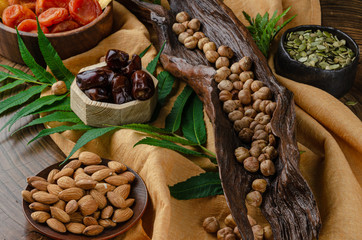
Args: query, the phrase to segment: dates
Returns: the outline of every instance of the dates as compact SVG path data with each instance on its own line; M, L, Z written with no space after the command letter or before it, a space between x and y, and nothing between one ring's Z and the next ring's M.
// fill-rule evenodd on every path
M100 88L93 88L91 89L85 90L85 93L91 100L96 101L105 102L109 100L109 96L108 92L104 89Z
M133 85L132 90L132 95L135 99L140 100L145 100L150 98L154 93L155 89L153 81L150 75L144 71L140 70L137 70L139 71L134 72L131 78L132 80Z
M138 55L134 54L131 60L126 67L122 69L122 73L126 76L131 77L134 72L142 69L141 59Z
M133 100L131 92L132 90L132 88L130 80L126 77L122 75L116 74L114 78L112 80L112 86L113 102L117 104L120 104L131 101Z
M79 73L76 78L76 82L78 86L81 90L87 90L93 88L99 88L97 87L103 88L107 88L108 84L108 75L106 71L100 68L98 69L90 70Z
M122 51L113 49L111 49L107 52L105 60L109 68L115 71L119 71L123 68L127 66L128 62L129 56L128 54Z

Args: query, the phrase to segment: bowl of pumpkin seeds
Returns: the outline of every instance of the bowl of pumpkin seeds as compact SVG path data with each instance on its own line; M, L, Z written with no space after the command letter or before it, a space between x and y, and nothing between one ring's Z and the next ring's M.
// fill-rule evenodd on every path
M349 91L353 84L356 75L359 58L359 48L355 41L347 34L335 28L316 25L304 25L288 29L282 36L278 48L277 53L274 59L276 71L278 74L296 81L314 86L326 91L338 98L341 97Z

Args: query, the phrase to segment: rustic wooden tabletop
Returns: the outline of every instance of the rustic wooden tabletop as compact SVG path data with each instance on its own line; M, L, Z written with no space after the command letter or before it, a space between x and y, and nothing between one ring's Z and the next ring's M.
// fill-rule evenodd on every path
M0 134L0 236L0 240L43 239L48 239L48 238L36 232L26 220L22 212L22 205L21 190L25 189L26 183L26 177L34 175L50 165L60 161L64 159L64 155L51 139L50 137L43 138L29 145L26 144L44 127L41 126L27 128L12 136L7 130L3 130ZM341 1L333 0L320 0L322 9L322 24L326 26L332 26L344 31L354 38L362 50L362 0ZM356 103L354 106L346 105L362 120L362 65L360 60L356 79L353 87L344 97L340 99L343 103L352 102ZM0 64L5 64L22 70L27 72L27 67L13 63L6 59L0 56ZM32 117L25 117L15 124L14 129L24 125L32 120ZM14 115L15 112L9 112L0 118L0 124L1 126ZM14 92L7 92L4 94L0 94L0 99L6 98ZM18 88L13 91L19 91L23 89Z

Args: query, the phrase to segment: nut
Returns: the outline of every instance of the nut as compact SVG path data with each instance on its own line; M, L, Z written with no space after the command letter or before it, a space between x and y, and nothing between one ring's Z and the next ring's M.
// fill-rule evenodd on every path
M53 229L53 230L58 232L65 233L66 231L65 225L56 219L54 218L49 218L46 222L49 227Z
M227 100L229 101L224 102L223 107L224 112L229 113L230 113L235 110L237 106L236 107L236 103L232 100Z
M181 33L180 33L178 37L178 41L183 44L184 44L185 39L191 36L188 32L183 32Z
M74 169L70 168L66 168L64 169L63 169L54 175L54 178L53 178L55 181L64 176L70 176L74 173Z
M189 20L190 18L190 17L188 13L183 11L184 12L179 12L176 16L176 21L180 23L182 23Z
M108 167L111 169L115 170L116 173L120 173L126 171L127 169L127 167L123 164L119 162L115 161L111 161L109 162L108 163Z
M270 225L268 225L264 227L263 230L264 239L267 240L271 240L273 239L273 235L272 230Z
M118 194L122 197L122 198L127 199L128 195L129 196L131 188L131 185L129 184L124 184L119 186L113 191Z
M246 114L244 115L252 118L254 118L257 114L257 112L253 109L247 109L244 114Z
M227 78L231 81L234 82L239 81L239 77L238 74L232 73L234 74L232 74Z
M97 184L98 182L93 180L87 179L81 179L75 182L75 186L81 188L85 190L89 190L94 188Z
M66 223L70 221L70 216L64 211L63 210L56 207L50 207L50 210L52 217L60 221L61 222Z
M246 89L250 91L251 93L251 84L252 84L254 80L253 79L249 79L245 81L243 85L243 89Z
M60 192L58 196L59 198L60 199L67 202L71 200L78 200L84 196L84 190L81 189L76 187L72 187L64 190Z
M223 102L228 101L226 100L230 100L232 99L232 95L230 91L225 90L221 90L223 91L220 91L219 96L219 100Z
M107 200L105 196L96 190L95 191L94 189L90 191L90 194L97 203L99 209L102 209L106 207L107 205Z
M78 209L78 204L76 200L72 200L70 201L66 204L65 211L67 214L71 214L77 211Z
M262 179L257 179L253 181L252 185L252 189L256 191L260 191L258 192L263 193L266 191L267 184L266 180Z
M260 170L263 175L267 177L267 176L271 176L275 174L275 168L274 163L270 160L266 160L260 163Z
M256 191L253 191L249 193L246 196L246 202L250 205L255 207L259 207L261 205L262 201L262 196L260 192Z
M227 79L231 73L231 70L227 67L222 67L217 70L215 75L214 76L215 81L217 82L221 82L223 80Z
M58 186L62 188L63 189L67 189L73 187L75 187L75 182L71 177L67 176L62 176L64 177L59 178L57 181ZM70 169L69 167L68 169Z
M101 165L91 165L84 168L84 173L91 175L92 174L98 171L103 169L107 169L107 166Z
M262 149L258 146L253 146L255 147L251 147L249 151L251 155L252 156L258 158L262 152Z
M276 102L272 102L268 104L265 109L265 113L271 116L272 116L274 111L275 111L276 107Z
M58 81L52 85L51 89L53 94L56 95L62 95L68 92L67 86L66 85L64 81Z
M270 160L268 155L266 154L261 154L258 158L258 160L260 163L266 160Z
M252 65L252 60L248 57L247 56L243 57L239 62L239 65L242 70L244 71L248 71L250 70Z
M227 80L222 80L218 85L219 90L224 90L231 91L233 89L233 85L231 81Z
M186 31L189 35L190 33L190 36L193 36L194 32L195 31L191 29L187 29Z
M210 51L205 52L205 56L207 60L211 63L215 63L219 57L219 55L216 51L212 50L208 50Z
M257 224L256 220L252 217L249 215L247 215L248 220L251 226L253 226Z
M186 28L185 27L182 23L174 23L172 27L173 32L178 35L183 32L185 32Z
M113 213L113 210L114 212L112 205L111 207L110 205L106 207L102 210L101 214L101 218L103 219L107 219L111 217Z
M271 99L272 95L272 94L269 88L267 87L261 87L258 91L253 94L253 99L254 101L258 99L267 100Z
M218 49L218 52L220 56L225 57L229 59L230 59L234 56L234 52L233 51L230 47L222 45L222 47L221 45Z
M72 222L66 225L66 229L70 232L74 234L82 234L82 233L84 230L86 226L80 223Z
M257 92L260 88L264 86L263 82L259 81L260 80L255 80L251 85L251 89L253 92Z
M262 149L262 152L268 155L271 160L274 160L278 155L278 153L276 149L272 146L266 146L266 147Z
M269 144L270 145L276 147L276 145L277 145L275 136L273 134L269 134L268 138ZM268 133L269 132L271 131L267 131L267 126L268 126L267 124L265 129Z
M244 89L240 91L238 95L238 97L242 104L247 105L251 103L251 95L249 90L246 90Z
M242 112L238 110L235 110L233 111L228 114L229 121L230 119L233 123L234 122L237 120L241 120L243 116L243 113Z
M250 72L241 72L239 76L240 81L244 82L249 79L252 79L253 77L252 78Z
M128 183L132 183L134 181L135 177L135 176L132 172L128 171L125 172L119 175L120 176L125 177L128 181Z
M113 191L111 192L107 192L107 198L112 205L117 208L125 208L126 205L125 200L124 198L123 198L118 194Z
M92 198L87 199L83 201L79 201L78 204L79 204L79 208L83 216L91 215L92 214L98 209L98 205L96 201L91 197Z
M249 157L245 159L243 163L245 170L246 170L250 172L257 172L259 169L259 162L257 158L253 157Z
M115 176L111 176L105 179L106 182L112 185L116 186L120 186L120 185L128 183L128 179L126 177L119 175Z
M32 198L32 193L29 191L25 190L24 189L21 193L24 200L25 201L29 203L33 203L34 201L33 196Z
M83 222L85 226L96 225L98 225L98 223L96 219L93 217L87 216L83 218Z
M91 152L85 151L83 152L81 152L79 156L79 160L85 165L93 165L100 164L102 161L100 157L96 154Z
M103 233L104 228L103 226L97 225L90 225L92 226L88 226L83 230L83 234L87 236L94 236L99 235L102 231Z
M185 26L185 29L189 28L188 27L188 25L189 21L185 21L181 23Z
M114 170L108 168L106 169L102 169L92 174L92 176L91 176L93 180L97 181L101 181L106 178L110 176L114 173Z
M253 120L252 118L244 116L241 120L238 120L234 122L234 129L238 132L245 128L249 128L250 125Z
M260 225L256 225L252 227L252 229L254 236L254 240L263 240L263 229Z
M206 53L208 51L216 51L216 44L214 42L210 42L210 41L206 43L205 43L203 47L203 52ZM200 42L202 40L201 38Z
M197 48L196 47L198 43L198 39L196 37L192 36L189 36L191 37L187 37L184 41L184 44L186 48L191 49Z
M210 42L210 39L206 37L203 38L198 41L198 48L201 50L203 50L204 45L209 42Z
M53 205L53 207L56 207L62 210L65 210L66 203L62 200L59 200L58 202Z
M229 67L229 59L225 57L220 57L216 60L215 65L215 67L218 69L222 67Z
M243 163L246 158L250 157L250 155L248 149L247 149L243 147L238 147L237 149L236 147L234 154L235 152L235 156L238 162Z
M41 191L34 193L32 196L35 201L45 204L51 204L56 203L59 199L58 197L52 194L50 194L44 191Z
M256 130L253 136L252 137L253 142L255 140L263 140L267 141L268 139L268 134L263 130Z
M236 226L236 224L231 214L229 214L225 219L224 221L225 225L231 228L235 228Z
M60 170L58 169L54 169L50 171L47 178L47 181L51 184L55 182L54 177Z
M133 204L135 200L136 199L130 198L129 198L125 200L126 204L126 207L131 207Z
M223 228L219 230L218 229L217 235L217 239L220 240L225 240L225 237L230 234L233 234L233 229L232 229L229 227L225 227Z
M99 225L103 226L105 228L115 227L116 225L116 223L109 219L102 219L100 220L99 221Z
M46 212L42 211L36 211L32 213L31 214L31 218L35 221L40 223L44 223L45 222L50 218L50 214Z
M243 87L243 83L240 81L234 81L233 84L234 89L241 90Z
M116 188L115 187L107 183L97 183L96 187L94 189L98 191L103 194L107 193L108 191L112 191Z
M122 222L124 222L131 218L133 216L133 212L132 209L128 208L124 208L126 209L119 209L115 210L113 216L112 221L117 223Z
M195 32L199 30L201 25L200 21L197 19L193 19L191 20L190 20L188 24L188 28L189 28L195 31Z
M211 233L216 233L220 228L220 227L219 223L215 217L207 217L203 222L203 227L206 232Z
M205 34L202 32L196 32L192 35L195 37L199 40L203 38L205 38Z
M241 72L241 70L238 63L235 63L231 65L230 69L232 73L237 74L238 74L238 78L239 76L239 75Z
M49 205L40 203L38 202L34 202L30 204L29 207L31 210L36 211L46 211L46 212L50 211Z

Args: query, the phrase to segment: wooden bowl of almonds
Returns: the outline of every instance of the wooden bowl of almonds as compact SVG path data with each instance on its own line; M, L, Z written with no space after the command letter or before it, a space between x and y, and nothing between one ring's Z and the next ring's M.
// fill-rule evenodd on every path
M359 48L355 41L347 34L335 28L316 25L303 25L289 29L283 34L279 44L278 50L274 60L275 64L276 72L281 75L296 81L314 86L326 91L337 98L341 97L349 91L353 84L356 75L359 58Z
M77 159L72 159L66 166L61 166L57 163L45 169L36 175L27 178L28 185L26 189L22 191L24 214L31 225L43 234L54 239L110 239L125 232L137 223L142 216L146 208L148 200L148 195L146 187L142 179L137 173L120 162L103 159L91 152L82 152Z

